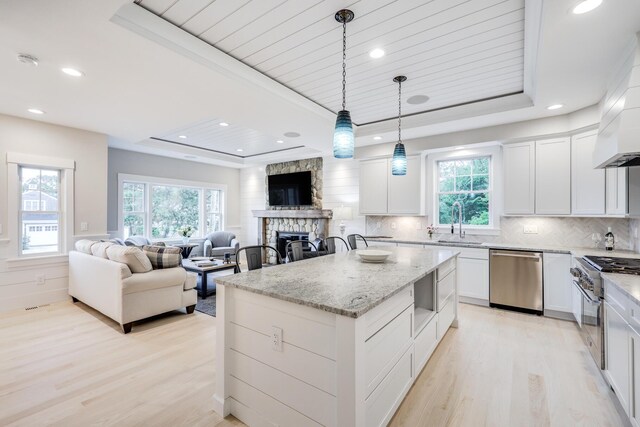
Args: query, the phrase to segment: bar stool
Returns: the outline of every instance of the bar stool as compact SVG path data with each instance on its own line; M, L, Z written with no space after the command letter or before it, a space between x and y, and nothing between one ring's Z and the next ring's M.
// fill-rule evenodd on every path
M356 234L351 234L347 236L347 241L348 241L351 248L352 249L357 249L357 239L359 239L363 241L365 245L365 247L368 247L368 244L366 240L362 235Z
M245 251L247 262L247 268L249 271L263 268L263 251L267 252L270 250L276 254L276 264L283 264L282 259L278 251L274 247L267 245L254 245L252 246L247 246L237 249L235 258L236 266L234 273L237 273L241 272L240 267L240 257L239 255L241 251Z
M350 249L348 243L342 238L338 236L330 236L325 239L324 243L326 247L327 254L332 254L336 253L336 241L337 239L343 242L348 252Z

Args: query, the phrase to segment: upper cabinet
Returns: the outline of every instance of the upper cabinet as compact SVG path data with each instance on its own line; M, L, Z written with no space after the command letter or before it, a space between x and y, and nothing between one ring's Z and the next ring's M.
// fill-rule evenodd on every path
M382 159L360 161L359 198L360 214L367 215L424 215L424 177L423 162L420 156L407 156L407 174L403 176L392 176L391 171L391 158Z
M535 213L547 215L569 215L571 211L571 143L569 138L560 138L536 141L536 156L535 167L536 171L535 188Z
M606 180L606 215L625 215L629 212L628 207L628 168L609 168L605 170Z
M504 200L504 213L513 215L534 214L535 210L535 142L529 142L509 144L503 147Z
M572 136L571 145L571 185L572 213L576 215L605 215L605 169L594 169L593 165L593 157L597 136L597 132L594 131Z

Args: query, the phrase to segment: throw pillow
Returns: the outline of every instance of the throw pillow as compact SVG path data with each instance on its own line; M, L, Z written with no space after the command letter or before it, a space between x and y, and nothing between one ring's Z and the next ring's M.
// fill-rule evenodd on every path
M152 266L149 260L139 247L133 247L123 246L111 244L106 250L108 259L125 264L128 266L132 273L145 273L152 270Z
M97 242L93 240L83 239L79 240L75 243L75 249L80 252L87 254L92 255L91 247Z
M177 247L153 246L145 245L143 248L144 253L148 258L154 270L157 269L171 268L180 267L182 258L181 253L181 249Z
M108 257L106 252L107 248L114 245L114 243L110 242L98 242L91 246L91 253L95 256L107 259Z

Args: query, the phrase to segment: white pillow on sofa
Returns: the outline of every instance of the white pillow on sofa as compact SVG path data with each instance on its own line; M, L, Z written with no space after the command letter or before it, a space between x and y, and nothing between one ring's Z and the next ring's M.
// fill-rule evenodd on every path
M112 245L106 248L106 252L108 259L125 264L128 266L132 273L145 273L152 270L152 265L148 258L140 248L136 247L115 245L111 244Z
M97 242L91 246L91 252L93 256L95 256L107 259L108 257L106 251L107 248L116 244L109 242Z
M96 243L98 242L94 240L84 239L80 239L82 240L78 240L75 244L75 249L80 252L87 254L92 255L91 247Z

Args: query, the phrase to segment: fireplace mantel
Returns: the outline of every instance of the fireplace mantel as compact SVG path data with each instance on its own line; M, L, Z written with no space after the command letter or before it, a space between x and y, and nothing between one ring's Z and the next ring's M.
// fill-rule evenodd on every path
M256 218L292 218L307 219L312 218L331 219L334 211L327 209L323 209L321 210L252 210L253 216Z

